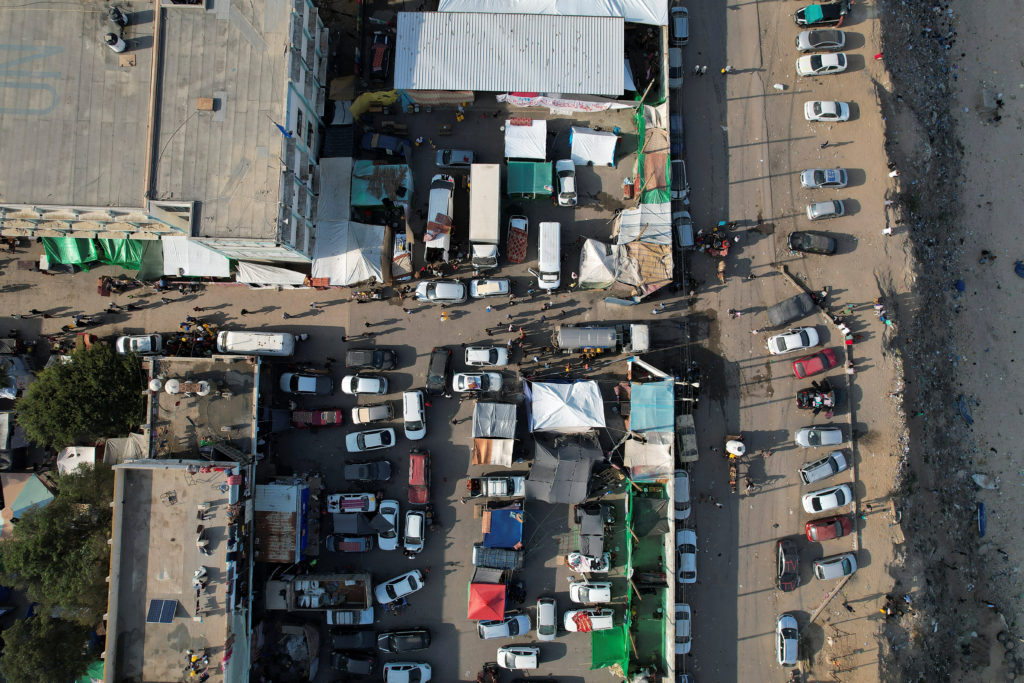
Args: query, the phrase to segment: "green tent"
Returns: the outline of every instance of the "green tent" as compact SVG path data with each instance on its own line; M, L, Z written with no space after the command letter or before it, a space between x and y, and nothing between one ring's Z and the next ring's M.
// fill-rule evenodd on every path
M97 660L90 665L84 675L76 679L74 683L87 683L102 682L104 679L104 662L101 660Z
M94 240L83 238L62 237L58 238L42 238L45 255L51 263L74 265L85 267L86 264L94 262L98 259L98 254Z
M102 253L100 261L107 264L120 266L128 270L139 270L142 262L143 251L146 243L144 241L124 239L97 239Z
M645 165L652 162L652 158L665 164L664 175L668 182L668 187L651 189L643 188L640 193L640 202L646 204L661 204L671 201L671 193L669 188L671 184L670 166L671 158L669 154L663 154L649 155L645 153L641 141L641 148L638 152L637 167L637 177L643 180L646 176ZM634 117L638 130L638 141L646 140L645 124L642 107L639 107Z
M552 174L551 162L537 162L509 161L507 169L507 195L511 197L524 198L550 197L553 193Z

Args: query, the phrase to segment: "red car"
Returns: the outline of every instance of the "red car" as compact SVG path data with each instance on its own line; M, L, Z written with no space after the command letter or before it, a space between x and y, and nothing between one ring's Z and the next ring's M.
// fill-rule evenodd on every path
M812 542L817 542L840 538L851 533L852 529L852 523L848 515L839 515L806 522L805 531L807 539Z
M836 352L832 349L825 349L815 354L798 359L793 362L793 369L797 378L801 379L815 375L826 371L837 366L839 361Z
M311 427L317 427L337 425L342 425L342 411L339 409L323 409L321 410L300 410L292 411L291 416L291 421L293 426L300 429Z
M415 505L426 505L429 501L429 485L430 481L429 460L429 452L422 449L414 449L410 451L409 460L408 503Z

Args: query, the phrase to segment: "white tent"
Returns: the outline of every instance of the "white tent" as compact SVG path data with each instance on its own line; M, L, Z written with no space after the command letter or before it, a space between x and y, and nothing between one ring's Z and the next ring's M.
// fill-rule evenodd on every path
M318 223L312 270L312 278L329 278L329 284L336 286L350 285L370 280L383 281L384 227L368 225L349 221L328 221Z
M145 434L131 432L128 436L108 439L104 446L103 462L109 465L113 465L139 459L148 458L149 441Z
M615 166L615 152L619 137L615 133L608 131L595 131L589 128L574 127L570 127L571 146L571 159L575 165Z
M672 207L670 202L651 204L642 204L638 207L621 211L618 217L618 229L617 244L621 245L636 241L652 244L672 245L671 216Z
M58 456L57 461L57 466L59 474L67 474L72 473L81 466L92 467L95 465L96 457L96 447L91 447L73 446L65 448Z
M628 22L649 24L663 26L668 24L667 3L663 0L440 0L438 12L514 13L583 16L621 17Z
M216 277L223 278L230 277L230 260L218 252L204 246L200 242L184 236L164 236L161 241L163 256L163 274L175 276L206 277Z
M236 277L237 282L260 286L275 285L282 285L292 287L303 287L305 280L305 274L290 269L243 261L237 262Z
M605 244L597 240L587 239L584 243L581 251L580 264L579 285L580 289L604 289L610 286L615 280L614 270L615 266L615 255L617 247Z
M644 441L634 439L626 440L624 450L624 464L630 468L631 478L635 480L653 480L673 477L674 468L674 433L644 433Z
M592 381L582 381L571 384L556 384L535 382L527 384L527 396L531 403L529 418L530 432L542 431L568 433L584 432L592 428L605 426L604 407L598 384Z
M514 123L511 119L505 121L505 159L529 159L546 160L547 126L547 121L543 119L534 119L526 126L521 119Z

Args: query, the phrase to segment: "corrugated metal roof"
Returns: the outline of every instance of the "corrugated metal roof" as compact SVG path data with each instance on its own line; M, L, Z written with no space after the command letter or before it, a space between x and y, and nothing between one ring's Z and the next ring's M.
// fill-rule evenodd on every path
M623 91L624 22L621 18L603 17L465 13L402 13L398 16L395 69L395 87L399 89L426 90L467 90L497 92L546 92L619 96Z
M576 16L608 16L621 17L630 22L660 25L667 25L668 17L668 8L665 0L439 0L438 12L516 13Z

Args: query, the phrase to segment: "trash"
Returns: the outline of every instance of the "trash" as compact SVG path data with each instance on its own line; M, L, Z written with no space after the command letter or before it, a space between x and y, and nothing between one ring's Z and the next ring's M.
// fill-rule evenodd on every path
M1020 277L1024 278L1024 262L1018 260L1015 264L1014 269L1015 273Z
M786 85L781 83L776 83L773 86L776 90L780 91L784 91L786 89Z
M970 476L975 484L981 488L989 490L998 490L998 477L993 480L992 478L984 474L977 473Z
M970 413L966 398L961 394L956 400L957 407L960 414L968 425L973 425L974 420Z
M979 537L983 537L985 536L987 520L984 503L978 503L977 516Z

